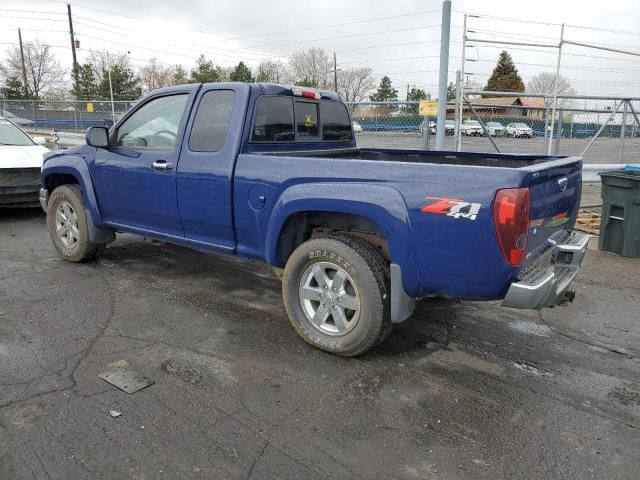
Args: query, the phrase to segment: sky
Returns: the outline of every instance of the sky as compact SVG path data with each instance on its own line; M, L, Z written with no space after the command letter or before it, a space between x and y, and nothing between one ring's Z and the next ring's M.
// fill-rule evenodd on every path
M115 52L127 52L133 66L142 66L152 57L165 64L181 64L189 70L201 52L221 66L233 66L241 60L253 68L263 59L285 59L293 52L312 47L322 48L331 54L335 51L339 68L370 67L378 81L383 75L389 75L402 100L408 85L423 89L435 96L437 92L442 1L424 0L366 1L329 0L317 1L273 0L269 2L245 0L155 0L111 0L104 2L81 0L71 2L76 39L80 41L78 59L81 64L91 49L106 48ZM632 51L640 53L640 10L637 0L537 0L533 2L506 0L453 0L448 80L455 81L455 71L462 68L461 60L464 13L473 14L467 20L468 38L558 45L561 23L566 23L565 39ZM579 94L640 96L640 57L564 44L561 71ZM65 2L53 0L3 0L0 9L0 60L7 48L17 43L17 28L22 28L23 42L39 39L52 45L61 64L70 67L72 61ZM541 71L554 72L558 53L557 48L499 45L468 41L465 66L469 82L484 86L502 48L509 51L525 83Z

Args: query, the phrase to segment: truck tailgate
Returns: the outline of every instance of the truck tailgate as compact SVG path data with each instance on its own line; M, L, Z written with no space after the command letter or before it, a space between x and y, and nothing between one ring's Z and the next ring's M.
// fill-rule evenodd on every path
M578 214L581 192L581 176L582 160L577 157L549 161L538 165L533 170L530 176L529 190L530 196L530 220L528 240L525 259L525 264L531 263L550 246L548 239L558 232L564 230L569 231L573 228Z

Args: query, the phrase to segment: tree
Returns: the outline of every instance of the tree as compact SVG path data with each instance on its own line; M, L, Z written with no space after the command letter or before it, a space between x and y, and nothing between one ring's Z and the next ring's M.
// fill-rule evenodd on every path
M359 102L364 100L368 92L375 88L375 84L372 69L366 68L349 68L338 72L338 90L347 102Z
M526 92L551 95L554 93L555 81L555 74L548 72L543 72L531 78L527 85ZM576 92L573 88L568 78L561 75L559 75L558 82L558 93L561 95L575 95Z
M131 65L128 56L128 52L124 53L113 53L105 49L98 50L91 50L87 59L87 63L91 66L95 79L99 84L102 80L103 73L110 71L116 66L122 69L131 69Z
M428 97L425 91L421 89L412 88L407 94L407 102L419 102L420 100L424 100L428 98ZM404 109L406 113L413 114L417 114L419 110L419 104L412 104L410 105L406 105Z
M25 92L23 84L19 77L14 76L7 79L5 83L5 88L4 92L8 100L20 100L25 99Z
M177 85L189 83L186 70L180 65L175 65L173 69L172 78L172 84Z
M91 100L96 98L98 93L98 87L92 66L88 63L83 65L79 65L74 73L76 80L72 93L77 100Z
M173 84L173 68L165 66L157 62L156 58L151 58L147 65L146 65L140 69L140 78L143 90L149 91L169 86Z
M236 82L240 82L251 83L253 79L251 70L248 68L244 62L240 61L236 67L231 71L229 75L230 81Z
M36 99L40 98L42 94L60 87L63 83L64 79L64 71L61 67L57 59L53 54L49 45L41 42L37 39L33 42L24 43L24 56L27 81L25 97ZM7 52L7 58L3 65L0 67L3 77L10 79L13 78L22 78L22 66L19 46L13 46Z
M493 71L484 90L489 91L503 91L524 92L525 88L524 84L515 66L512 58L507 51L502 51L499 56L496 66Z
M280 61L264 60L258 65L256 73L256 82L275 83L279 83L285 81L287 74L286 67L284 63Z
M113 91L113 96L114 100L130 100L138 98L142 95L142 90L140 86L140 79L136 77L131 69L117 65L116 64L111 70L111 84ZM99 84L97 91L99 99L106 100L110 100L110 88L108 71L102 72L102 79Z
M293 83L297 85L323 89L333 89L333 77L330 73L332 69L333 64L324 50L317 48L309 48L309 49L294 53L290 56L289 61L290 68L289 73L289 80Z
M450 82L447 88L447 101L454 100L456 96L456 88L453 82Z
M377 102L396 101L398 91L392 87L391 79L387 76L384 76L381 80L376 92L370 96L370 101Z
M196 68L191 70L191 73L189 81L191 83L207 83L220 81L221 73L220 68L216 66L213 62L201 54L196 63Z

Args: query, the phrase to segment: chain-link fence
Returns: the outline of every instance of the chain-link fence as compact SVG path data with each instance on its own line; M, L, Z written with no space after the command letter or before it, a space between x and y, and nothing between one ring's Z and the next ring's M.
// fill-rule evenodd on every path
M90 126L111 125L114 119L126 112L135 102L131 101L117 101L112 103L108 101L41 100L0 100L0 115L29 130L82 132Z

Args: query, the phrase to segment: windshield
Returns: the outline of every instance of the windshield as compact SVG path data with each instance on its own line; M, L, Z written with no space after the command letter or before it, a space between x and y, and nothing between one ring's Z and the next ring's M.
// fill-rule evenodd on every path
M480 125L478 121L477 121L470 120L465 122L465 125L472 126L477 126L479 127Z
M514 124L515 127L520 128L529 128L528 125L527 125L523 123L518 123Z
M35 144L28 135L10 122L0 118L0 145L25 146L33 146Z
M497 122L489 122L488 121L487 126L496 127L502 127L502 124L501 124Z

